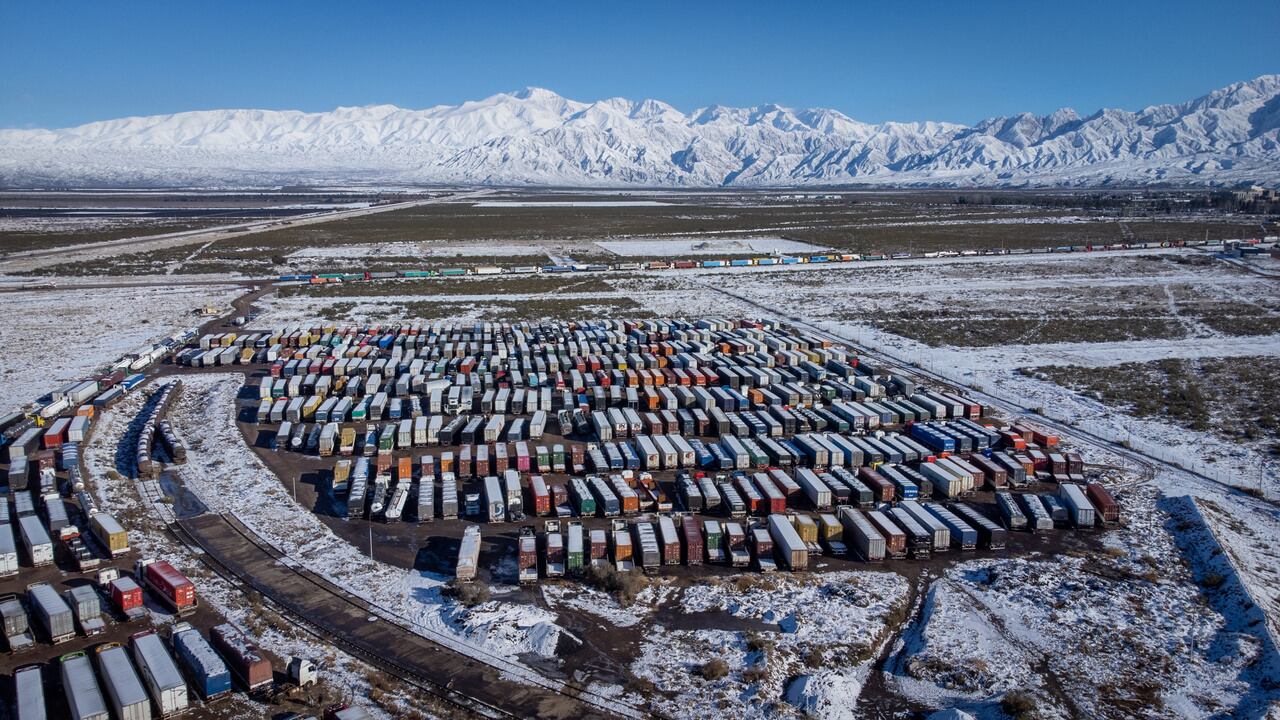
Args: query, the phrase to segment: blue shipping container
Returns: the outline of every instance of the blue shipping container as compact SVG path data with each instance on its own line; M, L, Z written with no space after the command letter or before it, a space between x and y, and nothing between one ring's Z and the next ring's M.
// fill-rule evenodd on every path
M185 629L176 629L172 637L172 642L177 656L199 694L207 700L223 696L233 691L230 672L222 659L198 631L189 627Z

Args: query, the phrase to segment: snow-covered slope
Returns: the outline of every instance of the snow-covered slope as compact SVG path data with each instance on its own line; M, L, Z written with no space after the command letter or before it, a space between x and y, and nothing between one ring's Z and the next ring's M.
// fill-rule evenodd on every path
M1280 181L1280 75L1269 75L1221 89L1183 104L1152 106L1137 112L1103 109L1084 118L1067 108L1042 117L1028 114L988 119L972 127L938 122L863 124L833 110L761 106L752 108L706 107L685 114L660 101L614 98L591 103L576 102L541 88L455 105L410 111L390 105L339 108L330 112L219 110L103 121L61 130L0 130L0 185L91 184L185 185L371 181L512 184L685 186L776 186L810 184L978 185L1215 184Z

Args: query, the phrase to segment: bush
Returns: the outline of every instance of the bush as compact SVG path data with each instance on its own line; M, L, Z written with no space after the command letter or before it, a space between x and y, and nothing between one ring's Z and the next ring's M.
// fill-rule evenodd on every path
M1039 717L1036 700L1031 693L1020 690L1014 690L1004 695L1000 702L1002 711L1015 720L1034 720Z
M482 604L490 600L491 596L490 588L486 583L478 582L460 582L455 579L447 584L443 591L444 596L452 598L462 605L469 608Z
M704 680L711 681L717 680L726 676L729 670L727 662L722 659L716 658L705 663L699 668L698 672Z
M1202 583L1203 586L1211 589L1220 587L1226 580L1225 576L1219 573L1211 572L1204 576Z
M768 679L768 672L766 664L759 664L746 669L742 672L742 678L745 683L750 684L754 684L762 682Z
M618 572L614 566L608 563L598 566L592 566L587 569L585 578L588 583L596 588L614 595L620 605L624 607L628 606L634 601L637 594L647 587L648 581L642 574L633 572L625 573Z
M758 633L754 632L749 632L745 639L747 650L753 652L765 652L773 649L775 644L773 640Z

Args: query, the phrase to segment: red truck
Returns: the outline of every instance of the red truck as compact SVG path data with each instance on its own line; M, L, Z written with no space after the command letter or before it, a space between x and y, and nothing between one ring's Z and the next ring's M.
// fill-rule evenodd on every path
M165 603L180 616L194 612L198 606L194 584L167 561L144 559L138 561L134 574Z

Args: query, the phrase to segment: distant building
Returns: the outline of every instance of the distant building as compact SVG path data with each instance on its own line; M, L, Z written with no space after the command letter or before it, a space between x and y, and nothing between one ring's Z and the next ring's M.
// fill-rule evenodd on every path
M1246 190L1236 191L1233 194L1236 200L1243 202L1259 201L1262 202L1280 202L1280 191L1273 188L1266 188L1255 185Z

